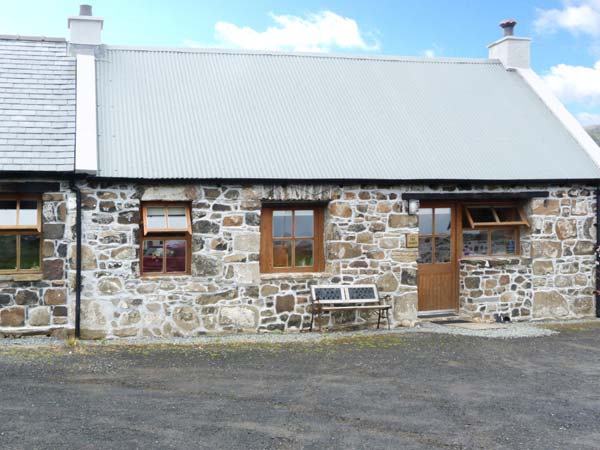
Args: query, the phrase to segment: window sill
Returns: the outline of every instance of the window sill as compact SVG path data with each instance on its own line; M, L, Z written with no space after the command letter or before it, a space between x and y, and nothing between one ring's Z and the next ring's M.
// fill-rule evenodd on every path
M516 264L526 264L528 259L521 255L514 255L512 256L475 256L463 257L459 259L459 263L465 263L470 264L481 265L487 267L490 265L488 264L503 265L512 264L515 260L520 261Z
M294 280L319 279L327 278L331 276L331 274L324 272L279 272L275 273L260 273L260 281L293 279Z
M509 259L522 258L522 255L488 255L490 256L482 255L473 255L471 256L463 256L458 259L461 260L498 260Z
M13 281L17 282L34 281L39 281L43 280L43 273L39 272L34 273L22 273L4 274L0 274L0 281Z
M154 280L161 279L167 279L176 278L189 277L192 275L189 273L174 273L170 274L166 273L161 273L159 274L142 274L138 277L141 279L150 279Z

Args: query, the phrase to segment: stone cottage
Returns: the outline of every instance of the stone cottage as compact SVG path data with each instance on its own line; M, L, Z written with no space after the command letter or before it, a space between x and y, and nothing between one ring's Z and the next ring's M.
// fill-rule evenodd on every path
M489 46L489 59L440 59L212 50L123 47L101 44L103 21L82 6L82 15L69 18L71 38L61 58L77 66L75 143L67 171L50 175L58 183L36 194L41 264L23 268L7 256L1 289L0 333L20 326L31 332L58 325L89 338L133 336L179 336L228 331L302 331L310 326L310 287L315 284L374 283L392 306L391 326L409 326L422 317L456 314L483 321L594 317L596 313L597 183L600 178L600 150L529 67L529 39L513 36L514 20L501 23L506 35ZM2 164L8 201L17 201L28 183L18 184L3 160ZM324 325L368 325L369 318L358 313L326 317ZM20 217L21 203L5 205L2 216ZM19 181L39 180L39 173L21 173ZM23 261L24 247L17 244L16 261ZM22 234L16 221L6 235ZM10 155L21 155L26 149L9 148ZM52 303L57 291L63 304ZM0 132L14 133L1 125Z
M14 36L0 36L0 323L0 334L37 332L64 334L66 330L73 327L73 303L70 298L73 288L68 275L71 267L69 257L73 235L71 223L75 213L70 187L74 169L76 80L76 59L67 54L67 42L63 39Z

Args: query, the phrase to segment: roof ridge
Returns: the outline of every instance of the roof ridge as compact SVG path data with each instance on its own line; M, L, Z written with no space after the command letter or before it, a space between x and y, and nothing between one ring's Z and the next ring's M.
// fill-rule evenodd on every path
M500 64L499 60L486 58L465 58L437 57L433 58L425 57L364 54L319 53L311 52L293 52L262 50L229 49L217 48L202 48L168 47L134 46L110 45L103 45L107 50L128 51L154 52L159 53L163 52L182 53L238 55L267 56L280 56L306 58L340 59L382 61L398 62L437 63L474 64Z
M6 35L0 34L0 40L7 40L30 41L35 41L58 42L66 42L65 38L54 37L40 36L34 36L12 35Z

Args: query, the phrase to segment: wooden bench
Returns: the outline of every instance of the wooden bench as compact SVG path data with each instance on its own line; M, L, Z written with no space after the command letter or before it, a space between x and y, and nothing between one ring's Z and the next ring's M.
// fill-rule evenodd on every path
M351 310L359 311L366 311L377 313L378 317L377 328L379 329L382 318L387 318L388 330L390 327L389 312L391 305L385 305L379 297L375 284L365 284L363 285L315 285L311 287L311 299L312 303L311 322L310 330L312 331L315 317L318 317L318 323L319 331L321 331L321 320L323 313Z

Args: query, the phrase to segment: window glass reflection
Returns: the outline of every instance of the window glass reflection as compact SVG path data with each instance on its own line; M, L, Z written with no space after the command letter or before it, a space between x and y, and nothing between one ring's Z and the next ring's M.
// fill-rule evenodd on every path
M295 237L313 237L314 231L314 219L312 210L295 210L295 229L294 231Z
M274 210L273 213L273 237L277 238L286 237L292 237L292 211L288 210Z
M16 214L17 202L14 200L0 200L0 225L17 225L17 218Z
M451 208L436 208L434 214L435 212L435 234L446 234L450 232L451 228Z
M23 200L20 202L19 215L19 225L30 225L35 226L38 222L38 205L37 201L33 200Z
M292 252L291 241L273 241L273 267L288 267L292 266Z
M428 235L432 234L433 213L431 208L419 208L419 235Z
M463 233L463 256L472 256L487 255L488 251L488 231L470 230L464 230Z

